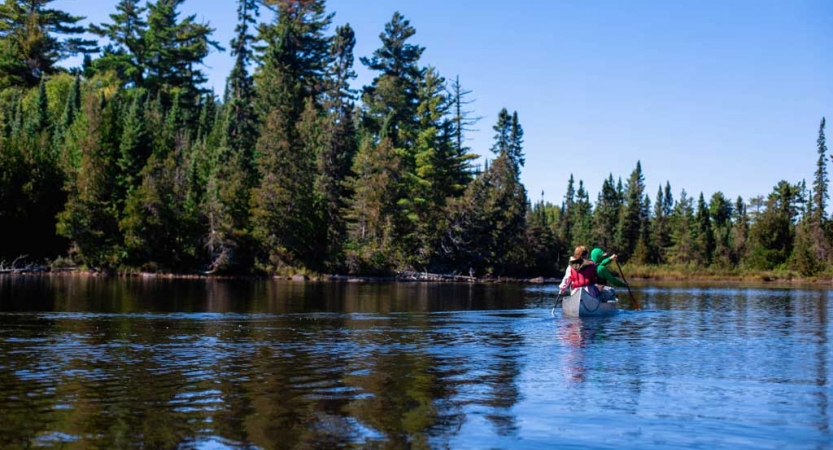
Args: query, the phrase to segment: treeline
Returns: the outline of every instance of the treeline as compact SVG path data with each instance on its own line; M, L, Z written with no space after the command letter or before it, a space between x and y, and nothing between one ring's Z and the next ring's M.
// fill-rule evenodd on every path
M468 90L420 60L425 49L412 41L416 30L397 12L381 32L379 49L359 61L376 75L369 85L353 89L355 35L349 24L335 26L323 0L238 0L237 32L228 49L236 59L221 100L203 87L206 78L200 67L210 50L223 51L210 26L178 12L183 0L120 0L109 22L83 28L80 17L47 7L52 0L5 1L0 12L0 258L65 259L96 269L228 273L344 272L370 274L407 270L484 275L553 275L561 271L574 244L600 245L636 263L725 268L793 269L810 276L826 269L831 259L824 119L819 129L818 168L812 187L781 181L767 197L731 201L718 192L709 199L691 197L683 190L675 199L668 181L650 201L639 162L625 183L609 175L594 206L582 182L570 179L563 204L530 203L519 175L524 165L523 130L517 113L502 109L494 126L493 156L482 168L472 165L477 156L466 145L466 136L475 122ZM57 63L80 52L85 55L82 67L65 71ZM87 30L105 39L106 46L78 37Z

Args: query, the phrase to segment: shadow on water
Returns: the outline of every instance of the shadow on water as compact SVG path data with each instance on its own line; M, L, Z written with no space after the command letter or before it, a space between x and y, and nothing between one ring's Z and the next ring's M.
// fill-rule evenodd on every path
M550 315L555 287L404 283L374 284L82 278L0 277L0 447L157 448L551 448L555 446L578 448L713 448L811 446L830 442L830 301L828 291L690 286L638 288L642 311L624 311L609 317L574 319Z

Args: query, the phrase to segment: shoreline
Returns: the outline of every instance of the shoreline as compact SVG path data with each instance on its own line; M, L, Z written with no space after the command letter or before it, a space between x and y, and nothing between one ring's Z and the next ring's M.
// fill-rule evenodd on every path
M522 277L475 277L450 274L439 274L406 272L385 276L327 274L263 275L223 275L199 273L189 274L145 272L108 272L70 268L55 269L47 267L30 267L18 269L5 269L0 272L0 278L24 276L120 278L151 279L195 279L235 281L252 280L267 280L301 282L335 282L358 283L422 282L427 283L480 284L524 284L543 285L560 284L561 278L543 277L526 278ZM763 284L775 286L818 285L833 285L833 278L816 278L810 279L792 276L788 274L780 275L768 274L720 276L697 274L686 277L679 274L640 276L636 270L634 275L628 276L628 279L638 285L654 282L661 283L728 284Z

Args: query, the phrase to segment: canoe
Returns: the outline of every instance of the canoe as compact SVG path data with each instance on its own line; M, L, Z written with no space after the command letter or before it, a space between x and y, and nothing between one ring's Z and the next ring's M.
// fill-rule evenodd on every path
M570 296L564 298L562 303L563 311L563 315L569 317L585 317L600 316L614 314L618 312L617 299L603 301L592 295L585 288L580 288L572 291Z

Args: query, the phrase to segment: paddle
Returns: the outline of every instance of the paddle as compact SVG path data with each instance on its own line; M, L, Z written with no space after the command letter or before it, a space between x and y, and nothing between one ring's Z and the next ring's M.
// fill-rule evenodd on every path
M632 293L630 286L626 279L622 270L621 266L617 260L616 262L620 275L625 283L631 299L634 304L636 310L637 310L641 309L639 304Z
M563 299L564 298L569 296L570 294L569 289L567 292L563 293L559 293L556 297L554 305L551 311L551 315L555 316L553 315L555 310Z

